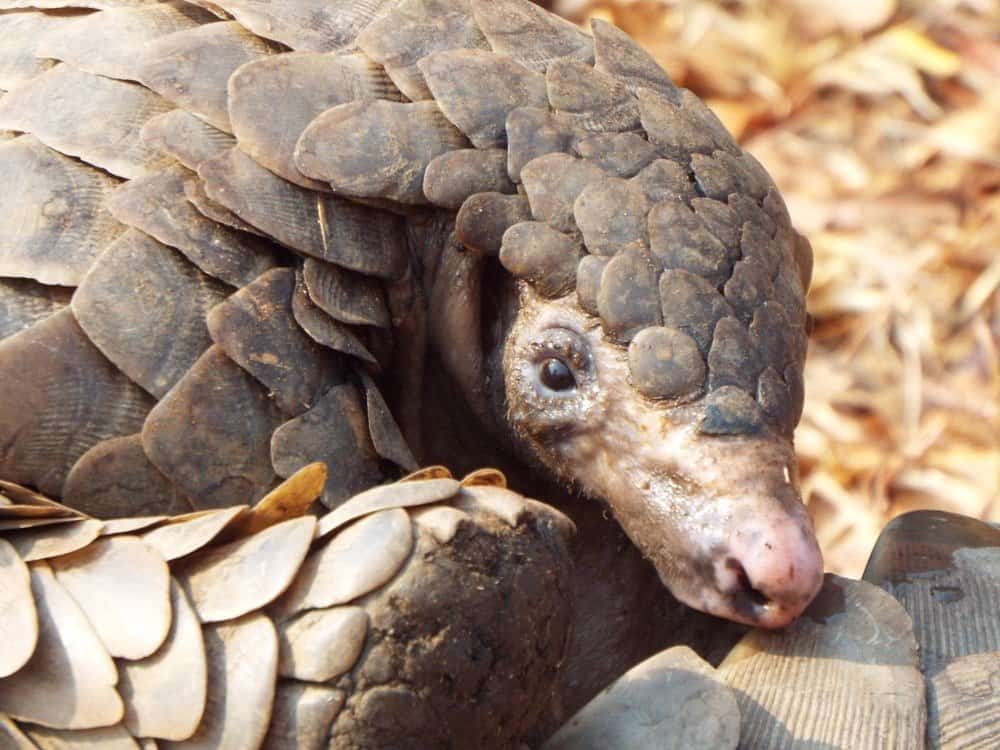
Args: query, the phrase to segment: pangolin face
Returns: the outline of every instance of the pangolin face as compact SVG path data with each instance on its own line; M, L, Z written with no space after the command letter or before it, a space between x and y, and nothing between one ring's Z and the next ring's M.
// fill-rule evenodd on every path
M774 420L745 390L713 380L714 356L703 362L697 350L663 327L649 328L635 336L627 346L608 338L600 319L583 311L572 294L556 300L542 298L530 285L523 286L518 317L507 340L504 359L508 423L553 472L607 503L630 537L656 567L662 580L677 598L695 608L733 620L766 627L782 627L795 619L818 591L823 575L822 557L798 493L790 427L796 415ZM686 388L666 396L665 384L686 383ZM745 362L745 370L759 372L765 363Z

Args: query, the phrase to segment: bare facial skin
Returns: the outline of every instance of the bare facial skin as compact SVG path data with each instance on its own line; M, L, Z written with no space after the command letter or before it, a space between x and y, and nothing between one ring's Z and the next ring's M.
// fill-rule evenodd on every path
M626 349L604 339L599 321L580 310L572 296L556 301L541 299L525 288L518 318L507 341L504 364L509 423L550 469L594 497L604 499L637 547L652 561L664 583L678 599L695 608L736 621L773 628L789 625L809 603L822 583L823 563L811 523L798 494L791 441L767 430L751 437L711 436L697 432L704 410L699 402L680 404L648 400L630 385Z

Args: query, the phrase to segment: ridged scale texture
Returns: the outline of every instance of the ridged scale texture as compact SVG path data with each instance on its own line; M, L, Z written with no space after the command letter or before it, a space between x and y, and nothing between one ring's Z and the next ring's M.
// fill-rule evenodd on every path
M981 521L938 511L917 511L896 518L885 528L873 552L863 577L880 586L897 598L912 618L914 630L920 649L921 668L928 682L928 746L932 748L987 748L996 744L1000 728L1000 530Z

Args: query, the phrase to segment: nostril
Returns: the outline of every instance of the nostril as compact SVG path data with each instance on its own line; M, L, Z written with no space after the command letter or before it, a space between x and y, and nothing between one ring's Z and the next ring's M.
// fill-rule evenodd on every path
M768 517L761 519L749 519L737 525L724 546L717 547L713 562L716 591L724 598L735 619L769 628L784 627L798 617L818 590L822 582L822 556L808 526L792 516L783 520Z
M744 567L736 558L728 557L725 562L725 566L735 575L738 590L745 595L750 602L757 607L764 607L770 603L770 599L762 592L753 586L747 573Z

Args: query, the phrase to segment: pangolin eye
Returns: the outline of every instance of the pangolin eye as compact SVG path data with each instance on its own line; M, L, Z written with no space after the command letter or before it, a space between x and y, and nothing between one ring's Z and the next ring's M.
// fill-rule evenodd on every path
M548 358L541 363L539 376L542 384L551 390L559 392L571 390L575 388L577 384L574 376L568 365L558 358Z

